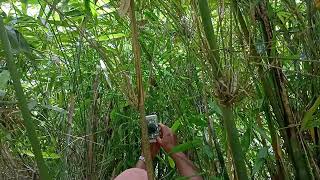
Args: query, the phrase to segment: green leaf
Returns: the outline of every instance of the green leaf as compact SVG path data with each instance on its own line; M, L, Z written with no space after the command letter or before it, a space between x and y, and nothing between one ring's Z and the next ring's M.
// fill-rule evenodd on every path
M203 151L205 152L205 155L206 153L209 158L213 158L214 157L212 148L210 146L206 145L203 147Z
M65 114L67 114L67 111L59 107L50 105L44 105L43 107L48 109L53 110L60 113Z
M266 147L264 147L260 149L258 153L258 158L263 159L265 159L268 155L268 148Z
M179 119L175 121L171 128L172 132L176 133L181 125L181 121Z
M174 169L175 167L175 163L173 159L169 156L168 155L168 160L170 167Z
M28 54L32 53L31 52L30 46L27 41L22 34L18 31L8 26L6 26L7 33L10 43L12 49L14 53L19 53L23 52Z
M9 71L5 70L1 72L0 75L0 97L5 95L5 90L7 86L7 84L10 78L10 74Z
M44 152L42 153L44 158L47 159L59 159L61 156L58 154L51 152Z
M98 15L97 13L96 6L94 3L90 3L90 8L92 16L96 19Z
M59 159L61 156L58 154L51 152L42 152L43 158L48 159ZM24 155L31 156L29 157L34 157L34 155L31 151L27 150L22 150L20 153Z
M216 102L217 101L212 101L210 102L209 103L210 107L212 108L213 112L220 116L222 115L222 112L220 108Z
M185 151L193 148L200 147L202 145L202 141L199 139L195 140L193 140L193 141L181 144L173 148L170 153L184 152Z
M255 160L254 166L252 172L252 174L255 174L260 171L264 163L266 158L267 158L268 154L268 148L266 147L264 147L260 149Z
M249 126L244 134L241 142L242 146L244 152L247 152L248 148L249 149L251 142L253 139L252 130L252 126Z
M265 160L257 159L254 164L254 166L252 172L253 175L260 171L263 165L264 161Z
M85 12L89 15L91 15L91 11L90 0L84 0L85 10Z
M27 14L27 10L28 4L27 0L22 0L21 2L22 12L25 14Z
M125 34L121 33L115 33L113 34L103 35L98 37L98 40L101 41L108 41L109 40L121 38L127 36Z
M267 135L265 131L265 130L262 129L255 124L254 125L253 127L261 136L262 137L270 142L271 142L271 138L268 136Z
M203 115L193 115L188 118L189 123L193 124L200 127L207 127L207 121L206 123L205 119Z
M304 116L301 125L302 123L301 128L301 130L306 130L308 128L308 124L311 124L311 120L313 119L313 115L315 111L316 111L320 104L320 95L316 100L312 107L306 112Z

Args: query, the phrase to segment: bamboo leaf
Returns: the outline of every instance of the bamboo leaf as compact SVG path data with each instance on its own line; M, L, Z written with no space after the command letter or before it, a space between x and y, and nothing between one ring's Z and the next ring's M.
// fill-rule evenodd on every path
M174 169L175 167L175 163L173 159L169 156L168 155L168 160L170 167Z
M51 152L42 152L43 157L46 159L59 159L61 156L58 154ZM36 156L30 151L28 150L23 150L22 149L21 154L26 155L32 157Z
M210 107L212 108L213 112L220 116L222 116L222 112L220 108L217 104L216 101L212 101L210 102L209 103Z
M184 152L184 151L194 148L200 147L202 145L202 141L199 139L195 140L193 140L193 141L181 144L176 146L172 149L170 153Z
M20 80L20 75L17 70L16 65L14 62L14 60L10 44L5 27L3 21L1 14L0 17L0 38L3 48L5 52L7 65L12 79L16 94L18 101L19 108L20 108L23 119L24 124L26 128L28 137L32 147L33 152L35 155L36 162L40 172L40 178L48 180L52 179L48 172L48 170L43 158L41 151L40 143L37 135L35 127L33 123L31 115L28 108L27 103Z
M91 12L90 0L84 0L85 11L87 15L92 15Z
M301 130L306 130L308 127L307 128L308 124L310 124L313 118L313 115L319 106L320 104L320 95L316 100L312 107L306 112L303 118L301 125Z
M252 127L250 126L249 126L244 134L242 139L241 144L243 148L243 151L246 152L247 152L248 148L249 149L251 142L253 139L252 131Z
M266 158L267 158L268 154L268 148L266 147L264 147L260 149L257 155L254 165L252 172L252 174L255 174L260 171L264 163Z
M315 0L315 5L318 10L320 10L320 0Z
M203 150L205 153L209 158L214 158L214 155L211 148L207 145L206 144L203 148Z
M66 110L56 106L48 105L44 105L43 107L48 109L51 110L58 112L62 114L67 114L67 111Z
M7 84L10 78L10 74L9 71L5 70L1 72L0 75L0 97L5 95L5 90L7 86Z
M171 128L172 132L176 133L178 130L181 124L181 122L179 119L175 121Z
M121 37L126 37L126 35L122 33L116 33L112 34L104 35L98 37L98 40L101 41L106 41L114 39L123 38Z

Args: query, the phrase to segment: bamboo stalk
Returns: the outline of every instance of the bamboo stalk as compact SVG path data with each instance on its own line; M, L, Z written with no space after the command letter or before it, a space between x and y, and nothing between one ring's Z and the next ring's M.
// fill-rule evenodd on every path
M249 179L247 173L244 154L241 148L237 129L234 121L232 109L232 105L226 104L220 104L223 114L223 119L225 128L226 128L228 144L229 144L232 156L236 174L237 178L242 180ZM215 79L219 79L221 77L219 49L216 40L213 27L211 20L211 15L209 7L207 0L199 0L199 8L203 26L206 37L210 48L209 57L209 61L212 67L213 73Z
M48 172L48 170L43 158L40 144L36 131L35 127L33 123L31 115L27 105L27 103L20 80L20 72L19 74L15 64L12 52L11 47L3 21L2 17L0 15L0 37L5 54L8 69L9 69L11 77L14 87L16 96L18 100L18 105L22 115L23 119L23 123L26 129L28 138L31 144L33 152L34 154L38 169L39 167L40 178L44 180L48 180L52 179Z
M258 73L262 83L263 88L271 105L276 118L278 123L281 127L285 127L290 125L294 123L294 118L289 103L288 99L288 95L282 81L283 81L282 72L276 69L272 69L268 72L268 76L263 75L265 74L261 66L258 69ZM297 130L293 128L289 128L291 129L281 131L288 153L288 154L291 159L296 172L297 178L300 179L304 178L311 179L310 169L306 157L304 153L301 149L301 143L298 136ZM247 42L250 48L250 54L256 57L254 61L258 62L262 61L257 52L248 29L245 22L241 12L238 6L237 0L233 0L233 7L235 11L240 24L241 29L243 32ZM266 28L263 28L265 34L269 33L269 36L265 37L266 42L270 41L272 38L270 34L272 32L265 32L267 31L271 31L272 29L267 30ZM272 52L268 53L269 59L271 59L270 54ZM265 17L264 19L266 22L267 20ZM277 63L277 67L279 66Z
M233 116L232 107L228 106L220 106L222 111L223 119L227 134L227 137L230 148L231 153L237 178L240 180L244 180L249 179L247 173L245 161L245 158L239 139L238 140L239 135L237 131Z
M212 139L213 143L214 144L210 143L212 145L213 145L216 151L217 155L221 168L221 176L225 177L224 178L224 180L229 180L229 178L226 166L221 148L217 140L218 139L213 126L212 119L209 115L208 106L208 98L206 92L206 86L204 83L204 87L202 92L203 96L203 100L204 108L205 115L207 120L209 137ZM203 81L204 77L204 73L202 70L202 74L201 78ZM210 141L211 143L211 140Z
M281 149L278 140L278 136L275 128L272 122L270 110L266 101L263 106L264 111L266 116L266 119L269 131L270 131L271 141L272 148L274 152L277 168L276 170L277 172L276 176L280 178L280 179L287 180L289 179L287 170L283 163L284 162Z
M98 94L99 76L99 72L96 72L96 74L95 78L93 82L93 98L91 108L90 121L86 122L88 123L88 132L89 136L88 137L89 141L88 142L87 155L88 161L87 174L87 178L88 180L92 180L97 179L95 171L95 156L94 152L95 150L95 146L94 142L96 142L96 133L98 121L97 116L97 102Z
M142 79L141 60L141 53L140 46L138 38L138 32L134 9L135 5L134 4L134 0L130 0L130 8L129 13L132 36L132 48L134 52L135 64L136 78L137 82L138 100L138 107L140 115L140 121L142 140L142 150L146 160L146 164L148 177L149 180L153 180L154 178L153 166L152 161L150 150L150 146L149 142L148 137L147 125L145 117L144 100L144 92Z
M217 42L214 32L213 25L212 27L211 15L207 0L199 0L199 5L200 13L204 30L210 49L209 55L210 55L209 61L213 69L214 77L220 77L220 70L219 66L220 60L219 50L216 40Z
M67 147L71 145L70 144L70 143L72 132L72 127L73 119L75 108L75 95L72 93L70 96L69 104L68 109L68 113L67 118L68 116L67 127L67 132L66 143L66 147L64 161L65 170L64 177L65 179L69 179L71 177L68 172L69 168L68 163L68 157L70 153L70 149L72 149Z

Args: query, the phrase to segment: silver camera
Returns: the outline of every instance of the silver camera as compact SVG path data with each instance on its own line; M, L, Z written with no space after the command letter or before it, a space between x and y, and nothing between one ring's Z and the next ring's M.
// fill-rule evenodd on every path
M160 135L160 129L158 124L157 115L150 115L146 116L147 125L148 129L149 142L152 143L156 142L156 138Z

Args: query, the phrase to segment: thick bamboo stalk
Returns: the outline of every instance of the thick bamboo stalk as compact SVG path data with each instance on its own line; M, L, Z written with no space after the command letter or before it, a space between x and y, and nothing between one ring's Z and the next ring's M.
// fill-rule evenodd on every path
M210 53L209 51L210 58L209 56L209 61L212 67L214 75L214 77L220 77L220 70L219 66L220 60L219 49L216 40L216 36L215 36L213 27L211 19L211 15L207 0L199 0L199 8L202 21L202 23L206 37L207 40L210 47Z
M220 146L217 140L217 137L213 126L211 117L209 116L208 105L208 100L207 95L205 90L206 88L205 84L204 87L205 85L203 92L204 109L206 118L207 119L208 129L209 134L212 139L214 147L216 151L217 155L221 168L221 176L225 177L224 178L224 180L229 180L229 177L227 172L226 165L224 160L222 151ZM202 78L203 80L203 76L202 74Z
M40 178L44 180L50 180L51 176L49 175L47 167L45 163L42 155L40 143L36 132L35 126L34 126L30 112L28 108L26 99L21 85L20 78L20 72L19 74L15 64L12 52L11 47L3 21L2 17L0 15L0 37L5 55L8 69L9 69L11 77L14 87L16 96L18 100L18 105L22 115L23 119L23 123L26 129L28 138L31 144L33 152L35 156L35 159L37 163L37 167L39 168Z
M245 161L245 157L238 137L239 137L238 131L237 131L233 116L232 108L229 106L221 106L222 113L223 117L223 119L227 134L227 138L230 148L234 165L235 167L236 177L240 180L245 180L249 179L247 173Z
M241 148L238 134L233 117L232 106L230 105L221 104L221 108L223 113L223 117L224 123L227 133L228 143L230 147L235 168L237 177L242 180L249 179L247 173L245 161L245 157ZM199 0L199 7L200 13L202 20L203 27L210 49L209 47L210 52L208 53L210 57L209 56L209 61L212 67L213 73L214 78L217 79L221 77L220 64L220 60L219 49L217 44L211 19L211 15L209 7L207 0Z
M135 63L136 78L137 82L138 100L138 107L140 115L140 121L142 140L142 150L146 160L146 164L148 177L149 180L153 180L154 176L152 160L150 152L150 146L149 142L148 137L147 125L145 117L144 100L144 92L142 80L141 59L141 53L140 46L138 38L138 32L134 9L135 5L134 4L134 0L130 0L130 7L129 16L131 21L132 43L132 48L134 53Z
M270 114L270 110L268 106L268 103L265 102L263 107L266 117L267 125L268 123L268 128L270 132L271 139L271 143L275 156L275 157L277 168L276 176L280 178L278 179L288 180L289 178L289 176L286 168L283 163L284 162L282 154L282 151L280 147L278 139L279 139L275 128L273 124L272 119Z
M294 124L294 118L289 103L288 99L288 95L282 81L283 81L282 72L278 69L271 69L267 76L260 65L258 68L258 73L262 83L264 90L269 101L278 123L282 127L286 127L291 125L289 124ZM294 127L290 127L283 130L281 132L288 154L291 159L296 172L297 179L312 179L312 175L310 173L310 168L305 155L302 149L302 145L299 139L299 135ZM244 34L246 38L247 43L250 47L250 52L252 56L257 58L252 59L255 61L262 62L262 60L259 56L257 52L248 29L245 22L241 12L238 6L237 0L233 0L233 7L237 17L240 24L241 29ZM266 34L270 34L265 38L270 38L265 41L267 42L272 40L272 32L265 32L273 30L269 27L268 31L265 27L264 32ZM262 22L265 24L269 24L271 23ZM265 22L268 19L263 18ZM266 15L266 13L263 14Z

